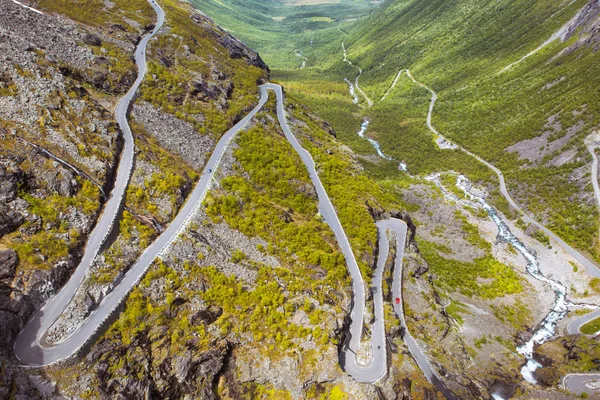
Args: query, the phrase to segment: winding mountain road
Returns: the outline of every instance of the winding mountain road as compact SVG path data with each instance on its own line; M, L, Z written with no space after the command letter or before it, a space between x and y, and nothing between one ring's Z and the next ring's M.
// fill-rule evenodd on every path
M402 220L392 219L377 222L380 241L377 268L373 279L375 323L372 328L371 342L372 356L368 365L361 365L355 356L360 346L365 307L365 291L363 278L347 237L331 201L317 173L315 162L309 152L302 147L287 125L282 86L269 83L260 86L260 98L257 106L223 136L217 144L196 186L173 221L142 254L119 283L81 325L67 338L58 343L49 343L45 340L48 330L66 308L84 279L93 260L100 250L108 234L112 229L122 204L132 171L134 158L134 140L127 118L127 112L146 73L146 50L148 42L161 28L165 20L164 10L153 0L148 0L158 15L156 27L140 41L135 53L135 59L138 69L138 77L133 85L117 106L116 117L123 133L125 143L119 164L114 188L101 216L90 235L81 261L70 279L58 294L50 299L30 320L19 334L14 344L14 355L25 366L45 366L67 359L75 354L104 328L108 319L116 312L131 290L141 279L153 262L183 231L199 208L210 187L221 159L231 141L239 131L243 129L265 104L272 90L276 95L278 121L287 139L292 145L306 166L318 196L320 213L332 230L345 259L352 279L353 305L347 345L340 355L340 363L349 375L360 382L376 382L387 374L387 345L385 331L382 289L383 270L389 253L388 231L394 232L397 248L393 288L394 297L402 298L402 260L407 229L406 224ZM434 384L449 399L455 398L445 386L419 346L406 329L402 305L395 305L395 310L406 332L405 339L411 353L428 380Z
M360 365L356 359L356 354L360 345L360 340L362 331L365 305L365 294L363 278L347 237L343 229L333 205L324 188L317 173L315 163L310 153L301 146L289 128L285 115L282 89L279 85L267 84L260 87L275 91L277 99L277 114L279 123L287 139L299 155L308 170L310 178L316 190L319 202L318 209L320 214L332 230L346 261L347 267L352 279L353 295L353 308L351 314L352 320L348 334L350 340L340 357L340 363L347 373L356 380L362 382L374 382L384 377L387 371L387 364L383 312L383 302L381 292L381 285L382 269L378 268L376 275L373 279L374 286L379 288L374 296L376 321L373 327L371 346L374 351L370 365L364 366Z
M359 83L359 79L363 72L361 68L358 68L359 72L355 79L355 86L356 88L366 100L368 105L368 109L372 107L374 103L363 90L360 86Z
M586 8L588 6L586 5L579 10L574 17L553 34L544 42L536 48L518 60L508 65L501 70L500 73L506 72L506 71L519 64L530 57L536 54L543 49L555 41L559 39L564 42L566 39L567 35L571 29L576 23L579 18ZM567 5L568 7L572 2Z
M600 317L600 308L591 312L580 317L570 321L567 325L566 329L568 334L571 335L581 334L581 327L593 320ZM587 336L593 336L592 334Z
M406 70L408 75L413 82L426 89L432 94L431 100L427 117L427 125L431 132L438 136L453 147L462 151L485 165L497 175L500 186L500 191L503 196L508 202L521 216L523 220L537 227L559 244L567 253L585 267L589 275L595 277L600 277L600 269L591 261L578 251L573 248L556 234L534 219L519 205L513 199L508 191L504 176L501 170L474 153L459 145L452 142L440 133L432 124L432 116L435 104L438 98L437 93L428 86L416 80L410 71ZM448 148L441 146L439 141L438 145L443 148Z
M500 192L508 202L520 215L524 221L537 227L561 246L566 252L583 266L589 276L600 278L600 271L599 267L578 251L573 248L553 232L537 221L527 213L513 200L508 191L503 172L496 167L479 156L459 145L452 143L435 129L432 123L432 115L438 94L426 85L416 80L410 71L406 70L408 75L413 82L427 89L432 95L427 118L427 125L431 132L443 139L446 145L442 145L440 141L436 141L441 148L452 148L447 146L449 144L469 155L488 167L497 175L500 185ZM568 374L563 381L563 387L575 393L581 393L585 392L589 394L600 393L600 373L593 373L589 374ZM592 182L597 201L600 209L600 187L598 183L598 158L594 151L598 145L594 143L586 143L587 147L593 158L592 169ZM569 322L567 329L567 334L580 334L580 328L588 322L600 316L600 308L592 312Z
M72 299L83 280L89 268L111 230L119 213L132 171L134 159L134 139L129 125L127 121L127 111L144 77L147 68L145 51L149 41L158 31L164 23L164 10L153 0L149 0L151 5L157 13L157 22L154 29L141 40L135 52L135 61L138 68L138 77L128 92L120 101L117 107L115 116L123 134L124 144L115 182L111 195L105 205L102 213L90 235L82 258L80 263L67 283L58 294L49 300L32 318L18 336L14 346L14 354L23 364L34 365L45 365L55 362L72 354L83 345L88 338L107 316L101 317L95 312L96 318L92 318L96 323L90 331L92 324L84 324L77 333L59 345L52 347L43 347L45 333L60 315ZM107 297L106 302L111 302Z
M593 187L597 203L598 210L600 211L600 188L598 180L598 172L599 162L598 157L596 153L596 149L600 148L600 144L597 139L596 141L586 141L586 146L593 159L592 165L591 176L591 180Z
M563 387L571 392L581 395L583 393L592 394L596 394L600 393L600 373L591 373L587 374L569 374L564 377L563 382ZM591 179L598 205L600 210L600 187L598 181L598 158L595 151L600 145L595 141L588 142L586 139L586 146L593 158ZM566 328L568 334L573 335L582 334L581 329L584 325L591 321L600 317L600 307L592 312L570 321ZM592 337L595 335L586 335Z
M587 393L588 395L600 393L600 374L569 374L564 377L563 382L563 387L573 393L580 395Z
M391 85L385 93L380 99L379 102L383 101L386 99L396 86L399 80L402 75L402 73L407 71L409 70L401 69L397 74L393 81Z
M374 103L367 95L362 89L359 84L359 79L362 74L362 69L356 66L348 59L347 54L347 50L345 46L344 42L342 42L343 56L343 62L347 63L350 66L358 69L359 72L355 78L354 86L359 93L363 96L368 105L368 109L372 107ZM358 99L357 99L355 95L353 95L355 101L356 104ZM350 81L346 79L346 81L350 83Z
M396 219L390 219L377 222L379 234L379 243L378 265L376 274L373 280L375 284L375 277L380 277L380 269L382 270L389 253L389 241L386 232L392 232L395 234L396 246L396 256L394 262L394 267L392 293L392 299L396 298L403 299L402 294L403 256L407 231L407 227L404 221ZM430 363L427 357L409 331L404 318L404 301L402 300L399 304L393 303L395 313L399 319L404 332L403 338L412 356L420 369L424 374L427 380L432 384L449 400L459 400L447 387L437 372Z

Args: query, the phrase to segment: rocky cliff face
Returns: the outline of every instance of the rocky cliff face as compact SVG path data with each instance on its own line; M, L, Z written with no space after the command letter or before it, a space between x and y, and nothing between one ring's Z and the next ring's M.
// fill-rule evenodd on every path
M63 16L41 14L9 1L2 1L3 12L0 18L0 66L2 73L0 89L0 173L2 180L0 191L0 246L8 256L2 259L2 268L11 272L3 278L1 307L3 312L2 355L9 356L14 337L30 314L65 282L99 210L101 199L99 186L108 190L119 152L119 133L110 110L101 104L127 87L135 73L132 69L107 72L103 81L109 83L103 87L94 87L92 77L100 62L101 39L88 29ZM118 43L112 55L104 58L107 66L125 61L132 66L129 56L134 44L115 33L93 30L106 40ZM88 44L92 36L97 39Z
M80 252L102 206L103 192L109 193L120 152L120 132L113 118L114 105L137 76L132 56L135 46L155 18L147 1L127 2L30 2L35 11L8 0L1 0L0 24L0 327L0 358L4 359L0 395L21 395L30 398L56 395L54 385L46 385L47 378L22 371L12 365L11 351L14 338L28 318L65 283L80 257ZM132 188L124 218L128 222L114 243L129 250L129 255L114 250L110 243L107 250L114 257L108 261L103 253L97 263L109 270L112 277L122 273L147 243L175 214L185 199L214 141L223 131L221 127L199 134L200 125L213 123L214 115L202 115L218 103L232 112L222 123L223 127L256 101L256 82L266 76L267 72L255 66L264 66L257 54L243 47L223 31L216 31L209 63L214 71L224 71L212 80L204 79L197 66L200 58L190 53L171 54L162 40L172 36L169 31L184 28L172 22L165 31L164 37L154 42L150 62L159 62L165 53L174 63L186 59L197 63L186 70L213 93L212 97L198 97L194 125L190 125L188 114L181 110L176 117L173 107L151 98L138 107L140 124L132 122L138 155ZM166 2L183 20L195 25L203 24L207 30L215 28L211 22L193 14L175 2ZM84 291L85 315L101 298L102 293ZM248 76L252 77L246 88L240 81ZM143 200L136 196L135 189L143 190ZM176 64L170 74L177 75ZM230 79L237 72L239 79Z
M109 193L120 150L120 133L113 119L113 106L136 76L131 56L138 41L154 18L145 1L85 2L40 0L32 3L43 15L8 0L0 0L9 12L0 27L2 54L0 96L0 317L1 397L54 398L64 395L79 398L255 398L270 395L279 398L310 398L349 395L354 398L433 398L435 391L423 378L404 347L398 330L389 326L392 365L387 378L377 386L352 381L338 366L338 354L351 297L345 264L326 225L316 214L316 197L303 166L278 129L272 102L231 147L221 166L215 188L190 226L131 294L116 322L73 364L32 371L19 368L11 357L12 341L30 315L67 280L101 208L103 191ZM49 341L64 339L97 306L145 248L175 216L198 177L215 142L257 102L257 84L268 80L268 69L257 54L184 3L168 0L160 1L168 16L166 25L148 47L149 69L129 119L136 139L136 160L121 221L90 269L89 275L67 310L50 331ZM399 205L363 174L352 153L337 142L330 126L290 100L288 110L294 131L322 164L324 182L330 192L366 273L374 262L376 235L372 217L385 209L398 211Z

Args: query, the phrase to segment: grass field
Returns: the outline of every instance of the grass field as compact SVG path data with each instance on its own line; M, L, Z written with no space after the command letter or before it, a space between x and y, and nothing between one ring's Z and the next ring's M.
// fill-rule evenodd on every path
M596 318L581 327L581 332L585 334L594 334L600 331L600 318Z

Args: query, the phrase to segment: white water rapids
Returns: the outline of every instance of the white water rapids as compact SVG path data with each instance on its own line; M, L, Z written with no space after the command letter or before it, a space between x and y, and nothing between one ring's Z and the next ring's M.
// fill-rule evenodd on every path
M351 82L346 78L343 80L348 84L349 88L349 92L353 99L353 104L357 104L359 103L359 99L356 93L355 88L353 83Z
M511 244L525 259L527 264L526 269L529 274L536 279L550 286L555 294L555 304L534 332L530 340L517 348L517 351L525 357L527 361L521 370L522 377L530 383L536 384L537 382L533 374L541 365L533 359L533 351L536 344L542 344L554 336L558 322L567 316L571 303L566 299L567 288L560 282L550 279L541 272L539 263L533 253L511 232L509 227L502 219L495 209L488 204L483 197L471 193L471 183L464 175L458 175L456 186L465 194L469 200L480 204L497 226L499 230L498 236L504 241ZM441 188L445 196L466 206L473 207L473 205L458 198L447 191L439 180L439 174L434 174L427 178Z
M381 149L380 144L375 140L365 135L369 125L369 120L365 119L361 125L361 129L356 133L360 136L359 137L367 139L376 151L379 156L384 159L388 160L392 160L392 157L390 157L384 154Z

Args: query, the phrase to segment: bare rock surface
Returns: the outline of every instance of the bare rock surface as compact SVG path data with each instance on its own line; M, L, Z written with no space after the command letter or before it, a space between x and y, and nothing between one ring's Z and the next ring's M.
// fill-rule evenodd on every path
M17 255L14 250L8 249L10 250L6 250L0 251L0 280L4 279L13 278L15 274L18 261Z
M511 152L518 152L520 159L525 159L531 162L536 163L540 162L546 155L550 155L562 150L568 143L584 126L584 121L580 120L574 125L566 129L566 132L563 133L563 127L557 119L557 116L550 116L545 126L545 130L543 134L534 138L523 140L507 148L506 151ZM560 138L553 139L553 137L562 133ZM560 161L554 161L555 164Z
M161 112L148 103L143 101L137 103L133 109L133 116L140 123L157 139L161 146L174 153L182 157L182 159L196 170L202 169L210 152L215 144L214 139L207 135L202 135L190 124L177 118L173 115Z

